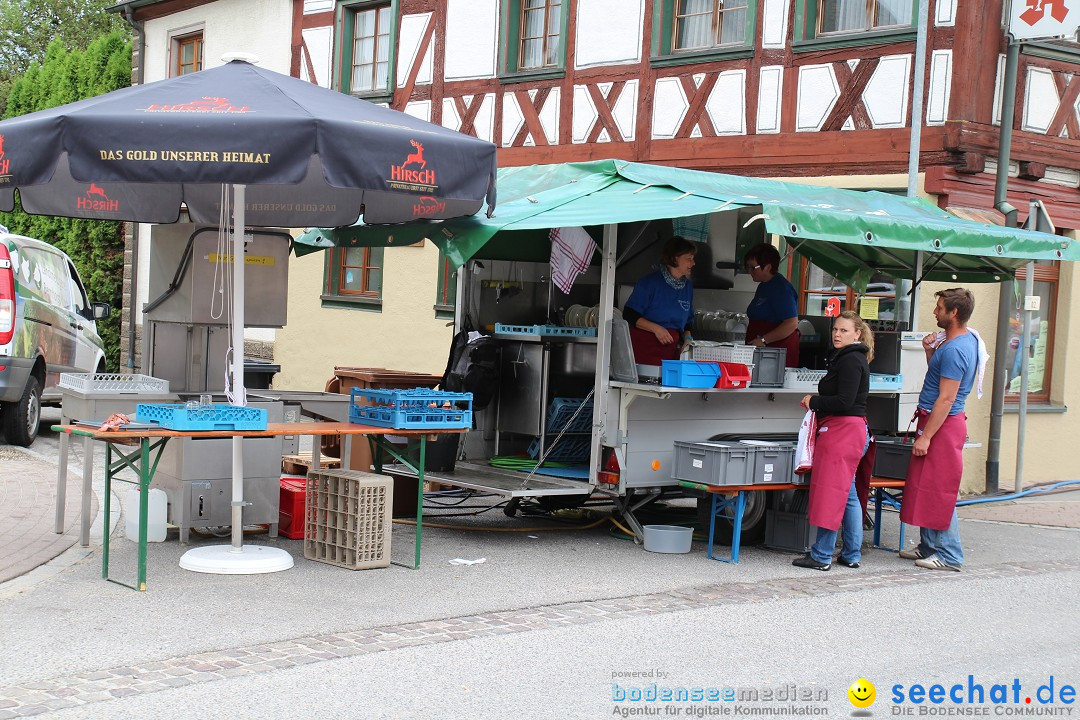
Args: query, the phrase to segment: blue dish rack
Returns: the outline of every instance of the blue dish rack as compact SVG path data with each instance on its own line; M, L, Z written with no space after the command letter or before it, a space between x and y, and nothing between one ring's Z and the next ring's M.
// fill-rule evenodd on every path
M240 406L215 404L189 407L185 404L136 404L136 422L158 424L167 429L182 431L200 431L231 430L235 431L266 430L268 422L268 413L266 409Z
M590 433L592 428L593 403L591 399L587 401L579 398L554 398L548 410L545 427L548 434L557 434L564 431L568 433ZM567 424L584 403L584 406L568 428Z
M869 390L890 390L901 391L903 384L901 374L882 374L872 373L870 376Z
M591 434L563 435L553 447L554 437L546 437L549 452L544 462L580 463L588 460L590 455L592 435ZM535 437L528 448L529 457L539 460L541 453L540 437Z
M520 335L524 334L551 337L594 337L597 333L596 328L573 327L567 327L552 325L514 325L495 323L495 335L506 334Z
M472 403L473 393L459 393L431 390L426 388L385 390L374 390L351 388L349 420L354 423L397 429L448 429L471 428L473 419Z

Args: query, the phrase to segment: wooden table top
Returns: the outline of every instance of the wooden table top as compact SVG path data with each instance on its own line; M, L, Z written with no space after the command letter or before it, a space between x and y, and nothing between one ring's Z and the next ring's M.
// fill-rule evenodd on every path
M156 438L193 437L197 438L232 437L267 437L283 435L377 435L415 437L445 434L464 434L467 428L437 429L396 429L346 422L318 421L312 422L268 423L266 430L236 430L184 431L161 428L102 430L96 428L72 425L53 425L52 430L80 436L88 436L98 440L111 441L136 440L144 438Z

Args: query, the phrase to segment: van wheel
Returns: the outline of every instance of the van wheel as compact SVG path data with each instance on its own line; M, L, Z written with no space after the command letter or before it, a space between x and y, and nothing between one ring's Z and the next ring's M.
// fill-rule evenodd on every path
M30 446L34 441L38 433L41 414L41 384L37 377L31 375L28 380L21 399L15 403L9 403L4 406L3 419L4 431L7 441L11 444L19 446Z
M767 492L748 492L743 517L741 539L741 545L757 545L765 540ZM716 520L714 542L730 546L733 535L733 506L724 510ZM707 537L712 494L697 499L697 514L699 527Z

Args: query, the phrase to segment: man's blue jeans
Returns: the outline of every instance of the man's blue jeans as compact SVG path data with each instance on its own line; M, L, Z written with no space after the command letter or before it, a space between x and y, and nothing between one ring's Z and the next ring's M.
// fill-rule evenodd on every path
M833 551L835 547L838 532L842 531L843 545L839 558L849 563L859 562L861 558L861 548L863 537L863 518L862 507L856 492L855 482L853 478L844 512L840 531L818 528L816 540L812 546L810 552L811 558L815 561L821 563L831 563L833 559Z
M963 566L964 558L958 526L957 512L954 510L949 527L945 530L937 530L925 528L920 528L920 540L919 549L926 558L934 554L938 555L942 561L951 566L959 567Z

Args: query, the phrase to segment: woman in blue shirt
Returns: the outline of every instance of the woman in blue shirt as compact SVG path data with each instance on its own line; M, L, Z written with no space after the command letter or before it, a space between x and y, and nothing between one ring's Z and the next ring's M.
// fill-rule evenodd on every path
M697 247L694 243L675 235L664 244L658 270L639 279L624 307L623 318L628 322L635 360L638 364L659 365L663 359L678 359L682 345L691 340L690 330L693 318L693 289L688 278L695 263Z
M798 331L797 294L790 282L782 275L778 274L780 259L778 250L772 244L764 243L751 248L745 257L745 266L752 279L759 284L754 297L747 310L748 324L745 343L760 347L786 348L786 367L799 367L799 351L800 335Z

